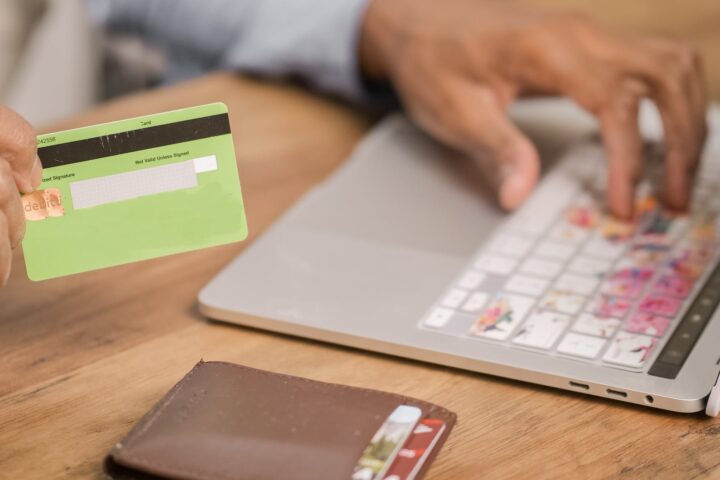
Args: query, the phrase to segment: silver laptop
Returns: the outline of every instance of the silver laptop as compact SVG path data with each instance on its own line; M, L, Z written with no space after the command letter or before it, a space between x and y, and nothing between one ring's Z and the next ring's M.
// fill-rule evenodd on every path
M600 144L586 137L594 124L562 107L539 104L519 108L515 117L541 146L546 172L538 188L521 210L509 215L499 211L470 162L430 140L401 116L390 117L377 127L333 175L306 196L217 276L199 293L200 310L210 318L554 387L667 410L717 413L718 399L710 395L720 371L720 319L715 310L720 300L720 268L716 268L720 239L717 216L720 211L720 134L711 135L695 195L695 212L680 219L664 213L653 192L654 181L663 168L660 148L648 145L648 179L639 187L637 203L638 220L629 226L605 216L605 164Z

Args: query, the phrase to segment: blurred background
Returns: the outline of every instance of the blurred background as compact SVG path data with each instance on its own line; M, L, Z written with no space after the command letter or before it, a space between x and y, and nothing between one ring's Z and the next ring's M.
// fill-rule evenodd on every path
M45 125L86 109L97 102L137 90L156 86L164 68L162 56L129 38L107 38L95 29L87 14L83 0L0 0L0 101L17 110L37 126ZM686 41L698 48L705 60L708 89L713 100L720 100L720 0L606 0L599 2L584 0L508 0L523 4L571 8L582 11L606 23L623 29L672 37Z

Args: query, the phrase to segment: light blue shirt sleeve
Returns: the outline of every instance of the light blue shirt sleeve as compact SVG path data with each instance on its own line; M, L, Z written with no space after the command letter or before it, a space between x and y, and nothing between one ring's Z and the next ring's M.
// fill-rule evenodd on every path
M361 100L365 95L359 70L358 47L360 28L368 0L86 0L91 16L108 31L135 34L163 51L168 61L167 81L176 81L208 71L221 69L235 70L272 78L295 77L301 79L317 89L353 100Z

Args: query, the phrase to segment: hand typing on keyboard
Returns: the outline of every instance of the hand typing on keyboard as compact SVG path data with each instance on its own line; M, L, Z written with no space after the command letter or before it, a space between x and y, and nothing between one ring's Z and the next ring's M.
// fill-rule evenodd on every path
M42 167L36 153L36 144L35 135L30 125L16 113L0 105L0 287L5 285L10 274L12 255L12 250L19 246L25 231L25 219L22 202L18 191L26 193L32 192L41 183L42 175Z
M533 93L566 95L598 118L609 163L608 182L609 207L615 215L627 219L632 216L634 189L642 170L642 144L637 123L639 101L649 97L658 105L664 125L667 150L663 198L671 208L685 210L705 134L705 97L700 59L692 49L672 41L620 33L577 15L532 11L528 7L479 0L384 0L371 2L364 21L360 51L364 72L370 78L391 79L413 119L431 134L477 159L491 157L498 173L500 204L513 210L527 198L539 178L539 158L533 144L507 119L506 110L515 98Z
M619 221L609 212L605 198L605 155L598 145L590 144L578 146L548 176L525 204L498 228L420 323L421 329L480 341L478 348L485 342L501 343L507 346L609 367L637 371L649 370L652 359L659 358L668 365L679 364L671 357L689 353L694 335L699 335L701 328L694 328L691 323L702 321L693 312L695 294L700 291L698 309L705 300L711 313L718 292L713 280L706 282L716 262L720 240L720 198L715 193L720 186L720 133L711 137L695 193L693 214L679 215L667 210L657 198L650 181L642 181L634 201L634 217L630 222ZM657 162L649 158L650 175ZM677 330L686 319L690 324L684 329ZM661 349L675 344L689 347ZM647 152L658 159L654 148Z

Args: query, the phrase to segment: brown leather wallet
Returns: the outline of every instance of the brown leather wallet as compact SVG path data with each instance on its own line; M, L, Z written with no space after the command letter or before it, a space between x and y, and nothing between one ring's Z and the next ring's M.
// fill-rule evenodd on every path
M110 452L105 463L106 474L115 479L176 479L199 480L216 479L263 480L298 479L350 479L355 465L377 430L398 405L411 405L422 409L423 418L436 418L445 422L445 429L416 478L422 478L456 421L456 414L436 405L401 395L277 374L230 363L201 361L152 408Z

